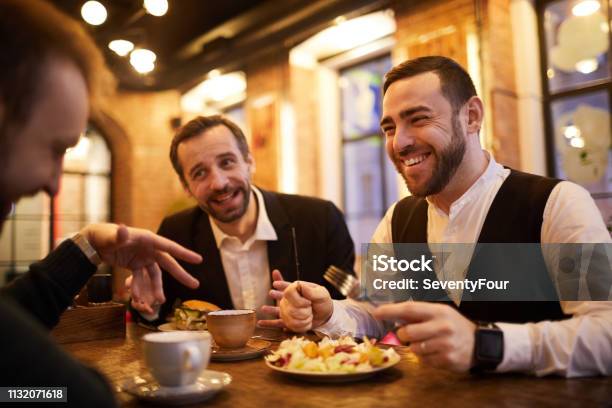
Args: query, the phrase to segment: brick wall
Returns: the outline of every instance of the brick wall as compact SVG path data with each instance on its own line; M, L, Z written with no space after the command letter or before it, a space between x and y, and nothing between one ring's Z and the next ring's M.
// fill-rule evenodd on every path
M311 195L317 195L319 188L318 172L319 160L319 142L318 88L316 70L291 65L290 72L290 99L293 105L295 124L297 156L297 190L300 194Z
M245 70L247 78L247 94L246 109L251 138L249 142L252 154L256 164L256 170L253 178L253 182L263 188L277 190L279 185L280 147L281 147L280 112L283 101L286 95L288 80L288 53L275 53L248 63Z
M394 3L394 8L397 26L395 37L397 41L394 51L394 58L398 63L405 59L429 55L443 55L454 59L464 66L467 66L467 55L466 34L468 27L473 26L475 17L473 0L436 0L434 1L410 2L398 1Z
M162 219L178 201L184 199L185 194L173 170L168 157L169 148L173 133L170 121L174 117L180 116L179 93L175 91L140 93L123 91L118 93L97 123L109 140L113 154L113 212L115 221L128 223L134 226L149 229L155 231Z
M498 162L520 170L521 164L518 119L518 102L515 79L512 32L509 0L488 0L483 4L482 45L482 55L487 98L489 98L490 115L489 120L493 138L493 152Z

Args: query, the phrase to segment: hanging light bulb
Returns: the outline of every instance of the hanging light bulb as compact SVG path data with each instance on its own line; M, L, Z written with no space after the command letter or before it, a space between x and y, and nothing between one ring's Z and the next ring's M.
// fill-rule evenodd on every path
M129 41L120 39L118 40L114 40L108 43L108 47L118 55L123 57L129 54L134 48L134 44Z
M100 25L106 21L107 17L107 11L103 4L97 1L90 0L84 3L81 9L81 14L83 19L88 23L92 25Z
M152 15L159 17L165 15L168 10L168 0L145 0L143 5L147 12Z
M130 62L136 71L142 74L148 73L154 70L155 66L154 63L156 59L156 55L153 51L146 49L136 49L131 52L130 57Z

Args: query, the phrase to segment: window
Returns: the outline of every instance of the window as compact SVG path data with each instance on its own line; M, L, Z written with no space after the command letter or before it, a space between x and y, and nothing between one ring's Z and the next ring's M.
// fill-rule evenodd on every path
M356 246L369 242L375 229L387 209L398 197L396 172L386 155L384 141L379 125L381 114L383 75L392 68L389 54L381 57L342 69L339 76L341 107L342 146L344 191L344 207L347 224Z
M42 192L33 197L21 199L5 224L0 239L0 286L9 281L18 274L27 270L29 265L43 257L63 240L71 236L89 223L110 221L111 217L110 211L111 175L111 154L105 140L95 128L90 126L75 147L68 151L64 159L64 168L57 196L52 199Z
M64 169L59 192L52 202L52 241L55 246L65 239L73 235L89 223L106 222L110 220L111 187L111 154L105 140L95 128L90 127L80 140L78 144L67 152L64 162Z
M548 168L551 175L578 183L590 191L604 218L609 230L612 230L612 134L610 124L610 106L612 98L610 51L610 9L606 1L590 0L558 0L539 2L538 9L542 66L543 88L548 157Z

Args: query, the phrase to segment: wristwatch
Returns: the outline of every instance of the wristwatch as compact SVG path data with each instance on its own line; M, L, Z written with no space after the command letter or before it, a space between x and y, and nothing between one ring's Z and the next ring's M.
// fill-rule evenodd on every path
M97 251L93 248L89 242L84 236L78 233L72 237L72 241L80 248L83 253L88 259L90 262L96 266L100 265L102 261Z
M494 371L502 360L504 353L504 347L503 332L498 326L493 323L487 322L477 322L477 328L475 332L474 357L474 365L470 371L473 372Z

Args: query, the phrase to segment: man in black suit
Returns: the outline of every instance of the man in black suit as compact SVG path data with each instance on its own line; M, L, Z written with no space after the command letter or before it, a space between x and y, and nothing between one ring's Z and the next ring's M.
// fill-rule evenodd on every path
M225 117L217 116L197 117L179 129L172 142L170 152L171 161L187 193L198 202L197 206L170 216L163 220L158 233L173 240L202 255L205 261L197 266L184 264L184 268L201 283L197 290L185 289L174 278L164 279L166 302L159 308L159 314L145 317L149 320L164 319L178 300L199 299L213 303L224 309L239 308L256 309L260 318L278 317L278 309L272 305L274 299L280 299L282 290L287 285L280 272L289 280L298 280L294 247L293 230L295 234L301 279L325 285L336 298L342 296L323 279L323 273L331 264L352 272L355 258L354 247L342 214L333 203L315 198L277 193L257 188L251 184L251 176L255 165L243 133L239 127ZM279 325L280 320L269 319L259 323L268 326Z

